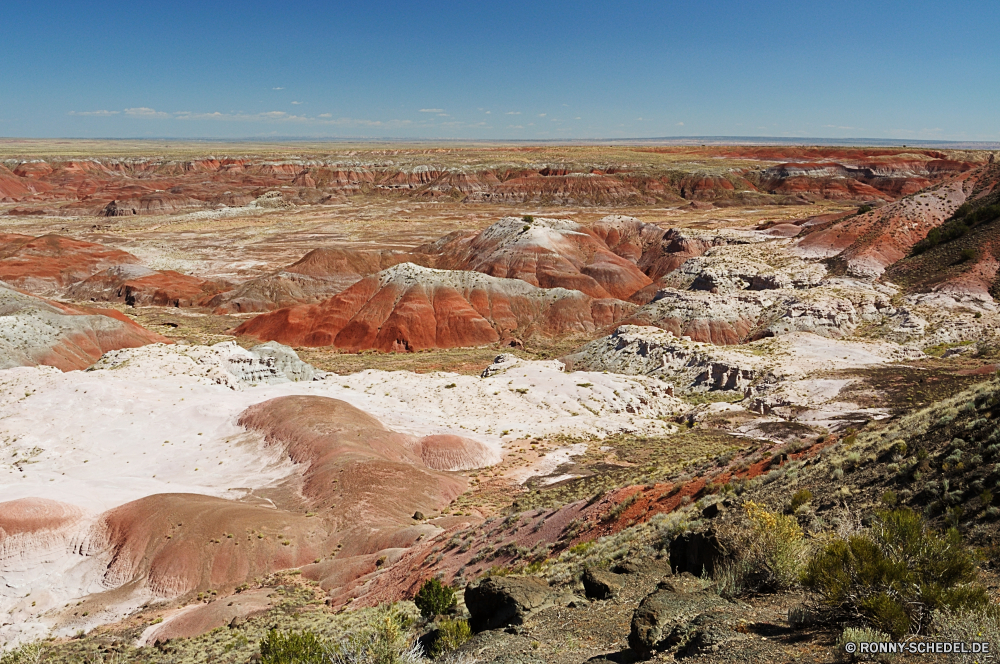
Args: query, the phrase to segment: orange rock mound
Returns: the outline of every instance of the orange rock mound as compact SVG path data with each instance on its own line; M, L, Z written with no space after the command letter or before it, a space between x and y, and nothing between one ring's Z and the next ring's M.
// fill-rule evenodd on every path
M588 334L613 324L635 309L634 305L614 299L594 299L581 292L558 289L539 289L521 280L495 278L473 272L436 270L404 263L366 278L323 303L288 308L259 316L239 326L234 333L296 346L334 346L354 351L369 349L396 351L475 346L493 343L510 334L521 336L537 333L545 335Z

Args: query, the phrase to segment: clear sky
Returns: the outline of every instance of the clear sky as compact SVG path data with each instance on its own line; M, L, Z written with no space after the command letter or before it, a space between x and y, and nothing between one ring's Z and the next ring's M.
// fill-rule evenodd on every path
M239 0L88 2L8 0L0 12L0 137L347 137L543 139L704 136L852 137L1000 141L1000 1L817 2L813 1L565 2L386 1L316 2Z

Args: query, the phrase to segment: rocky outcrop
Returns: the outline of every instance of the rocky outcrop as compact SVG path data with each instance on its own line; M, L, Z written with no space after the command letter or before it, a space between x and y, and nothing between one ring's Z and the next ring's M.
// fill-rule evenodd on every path
M259 385L271 385L320 379L325 375L300 359L293 349L272 341L246 350L230 340L209 346L178 346L174 351L194 360L206 378L217 384L238 390ZM114 369L119 368L134 360L133 354L125 351L109 351L94 364L94 369Z
M743 391L764 375L753 364L717 355L709 345L679 339L671 333L655 327L621 325L612 334L584 345L576 352L561 359L569 370L606 371L631 375L645 375L658 376L671 381L687 390L732 390Z
M648 658L654 651L690 647L697 649L706 645L701 641L707 641L706 626L723 623L734 606L714 592L705 588L705 584L689 575L675 581L664 582L659 589L646 597L634 611L628 640L630 648L641 658ZM730 632L732 638L736 637L736 633Z
M522 624L530 614L551 604L554 593L544 580L532 577L490 577L480 582L467 586L464 593L464 600L470 615L470 626L475 632Z
M593 567L588 567L584 572L581 578L581 581L584 587L586 597L592 599L604 600L613 598L621 589L622 585L620 575L605 569Z
M336 296L318 304L283 309L251 319L237 328L233 333L263 340L274 340L293 346L334 346L351 350L374 349L388 352L492 344L511 334L521 337L535 333L546 335L588 334L612 324L634 310L634 305L611 299L593 299L578 291L537 288L521 280L496 278L473 272L436 270L408 264L401 264L364 279Z

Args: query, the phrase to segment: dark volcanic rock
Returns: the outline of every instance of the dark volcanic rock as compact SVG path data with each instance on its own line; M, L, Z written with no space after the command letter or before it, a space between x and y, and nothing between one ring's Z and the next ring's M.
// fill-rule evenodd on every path
M582 577L582 582L584 586L586 597L593 599L609 599L615 595L621 588L621 582L617 574L602 569L590 567L586 569Z
M691 586L692 591L699 583L673 584L668 588L661 588L645 598L633 614L630 633L628 640L630 648L639 656L646 657L655 650L686 646L699 629L726 617L726 609L734 605L712 592L705 590L694 592L679 592L681 586ZM711 636L706 634L705 639L710 640Z
M670 544L670 564L676 573L688 572L697 576L706 573L710 575L714 572L716 564L722 557L723 553L719 542L714 533L710 532L687 532L677 536Z
M493 577L474 585L467 586L464 595L466 606L471 616L470 625L475 632L522 624L529 613L550 604L553 593L546 582L537 578Z

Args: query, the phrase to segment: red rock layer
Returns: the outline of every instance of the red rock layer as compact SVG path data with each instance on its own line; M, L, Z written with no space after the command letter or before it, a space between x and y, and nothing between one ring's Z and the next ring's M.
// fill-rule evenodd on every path
M349 248L335 247L314 249L297 262L273 274L251 280L230 291L220 294L207 303L216 313L244 313L268 311L301 303L313 302L330 297L359 281L364 277L403 262L426 264L431 258L422 254L384 250L357 250Z
M776 161L780 166L723 175L658 169L638 170L622 165L575 170L566 166L456 169L427 165L404 169L390 165L362 166L299 160L276 162L250 158L205 158L186 161L98 159L21 163L12 170L0 167L0 200L27 203L27 210L88 215L159 214L246 204L267 191L281 186L292 203L316 202L365 192L435 199L564 205L633 205L688 200L717 202L745 200L784 202L813 198L893 199L971 167L970 163L950 160L943 152L870 149L780 148L651 148L655 152L694 153L707 157Z
M184 275L172 270L155 271L139 266L117 266L96 274L68 288L67 295L73 299L110 302L123 302L131 306L157 306L190 307L205 306L220 292L232 286L225 282Z
M806 235L797 245L799 252L808 257L836 257L835 262L849 272L864 276L877 276L889 265L903 258L914 244L925 237L930 230L945 221L961 205L989 167L981 167L976 170L962 173L931 189L886 205L861 215L853 216Z
M536 332L545 335L586 334L613 324L635 309L634 305L612 299L594 299L578 291L538 289L518 280L498 279L472 273L440 271L405 264L366 278L339 294L321 303L283 309L251 319L237 328L233 333L295 346L334 346L354 351L374 349L388 352L487 345L508 334L529 335Z
M263 433L268 444L281 446L290 459L302 468L302 493L311 509L331 509L328 519L340 528L358 528L384 524L408 524L415 510L430 513L446 505L464 490L466 482L464 478L430 470L412 450L413 438L388 429L372 416L342 401L325 397L289 396L270 400L250 407L241 414L238 423L245 428Z
M275 571L304 565L326 552L327 535L322 523L288 511L195 494L155 494L120 506L103 514L96 528L96 535L89 544L91 555L105 550L111 559L104 577L104 584L111 589L129 583L139 583L158 596L171 597L199 590L231 591L238 584Z
M10 234L0 235L0 280L19 288L38 293L47 293L68 286L112 265L134 264L139 262L138 258L128 253L99 244L78 240L63 236L51 234L34 238L29 236Z

